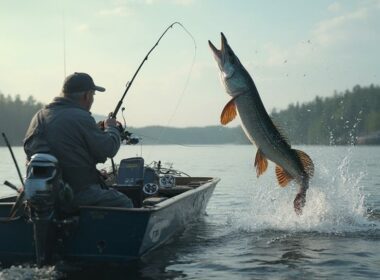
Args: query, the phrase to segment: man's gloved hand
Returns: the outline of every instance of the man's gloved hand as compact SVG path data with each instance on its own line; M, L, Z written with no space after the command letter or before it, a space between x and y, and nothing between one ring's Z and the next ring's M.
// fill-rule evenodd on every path
M99 121L97 124L100 129L104 131L107 127L112 126L117 127L121 134L122 133L124 132L124 128L123 128L122 124L115 119L111 118L109 118L103 121Z
M105 120L104 123L104 128L108 128L110 126L117 126L118 121L117 123L116 119L112 118L109 118Z
M116 127L120 132L120 133L124 133L124 129L122 123L112 118L110 118L103 121L98 122L98 127L102 130L106 129L107 127L112 126Z

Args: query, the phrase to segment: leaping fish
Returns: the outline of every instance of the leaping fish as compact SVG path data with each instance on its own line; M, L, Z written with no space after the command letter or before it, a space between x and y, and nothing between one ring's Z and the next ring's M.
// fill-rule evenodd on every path
M311 159L305 152L291 148L289 141L281 134L266 111L253 80L229 45L225 36L221 32L221 49L219 50L209 41L209 45L212 51L221 73L221 79L226 91L232 98L226 105L223 110L221 116L221 123L225 125L235 118L237 114L239 115L242 125L244 131L251 143L257 145L257 151L254 164L258 177L264 173L268 166L268 159L276 164L275 172L278 182L281 187L287 186L290 181L295 180L300 187L293 203L295 211L298 215L302 214L302 209L306 202L306 192L309 186L309 181L314 172L314 165Z

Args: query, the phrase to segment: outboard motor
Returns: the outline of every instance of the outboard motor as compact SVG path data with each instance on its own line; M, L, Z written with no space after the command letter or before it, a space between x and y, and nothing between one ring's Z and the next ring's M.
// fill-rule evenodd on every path
M25 182L25 197L30 213L30 219L34 226L34 238L36 254L37 264L39 267L51 263L52 254L55 243L56 227L54 223L58 206L58 197L62 184L60 170L58 166L58 161L53 155L39 153L32 156L27 168L27 176Z

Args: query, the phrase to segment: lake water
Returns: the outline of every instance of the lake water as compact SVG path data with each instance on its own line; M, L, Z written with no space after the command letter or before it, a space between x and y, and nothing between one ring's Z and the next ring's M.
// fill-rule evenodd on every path
M165 246L156 250L142 260L123 268L103 268L95 270L77 270L65 275L70 279L380 279L380 147L341 147L307 146L297 147L310 155L315 165L315 175L311 182L303 215L297 216L292 207L297 188L294 184L284 188L278 187L274 173L274 165L270 163L267 172L257 179L253 165L256 149L251 146L224 145L220 146L127 146L123 147L116 158L116 162L122 158L143 155L147 163L156 160L173 163L175 168L194 176L212 176L221 178L208 205L207 214ZM61 277L52 267L40 269L21 266L0 270L0 279L57 279ZM0 148L0 182L7 180L18 184L18 177L7 148ZM15 153L20 165L25 162L22 148L15 148ZM7 187L1 186L0 195L12 193Z

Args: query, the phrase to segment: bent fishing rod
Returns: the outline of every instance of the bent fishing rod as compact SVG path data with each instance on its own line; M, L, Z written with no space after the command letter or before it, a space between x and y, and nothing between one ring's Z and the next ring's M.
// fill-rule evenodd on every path
M148 58L151 53L158 45L161 40L168 31L171 28L176 24L181 26L184 30L187 33L194 39L193 37L185 27L179 22L174 22L166 28L157 41L149 51L144 58L137 69L133 76L131 80L127 82L126 87L126 88L114 111L112 112L111 117L115 119L116 119L116 116L120 109L123 103L123 101L126 95L134 81L136 77L143 65L148 59Z
M110 115L112 118L116 119L116 117L123 103L124 99L128 92L136 77L143 65L148 59L149 56L152 52L158 45L161 40L169 30L171 28L175 25L177 25L181 26L186 33L193 39L195 45L195 41L193 37L189 31L179 22L173 22L172 24L168 26L158 39L151 49L148 52L133 75L131 80L127 82L125 91L124 92L115 109ZM116 168L114 163L113 158L111 158L111 162L114 175L115 173L116 175Z
M115 109L110 115L113 119L116 119L116 117L123 103L123 101L125 97L137 75L140 70L145 62L146 61L147 61L149 56L152 51L156 48L160 41L170 28L172 28L175 24L179 24L182 26L179 22L174 22L166 28L164 32L162 34L157 41L149 51L144 58L135 72L131 80L127 82L125 91L124 92ZM116 169L115 164L113 158L111 158L111 163L113 172L116 176Z

